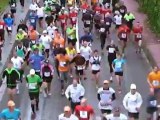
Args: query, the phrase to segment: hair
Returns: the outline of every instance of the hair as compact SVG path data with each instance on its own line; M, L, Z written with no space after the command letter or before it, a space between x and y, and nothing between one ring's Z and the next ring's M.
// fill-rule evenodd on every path
M95 48L94 53L99 51L96 49Z

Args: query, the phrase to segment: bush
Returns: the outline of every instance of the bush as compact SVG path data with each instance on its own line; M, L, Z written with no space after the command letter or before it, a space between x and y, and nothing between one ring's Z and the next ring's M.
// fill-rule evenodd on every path
M160 0L138 0L140 6L140 10L141 10L148 15L148 21L150 24L151 28L156 34L160 35Z

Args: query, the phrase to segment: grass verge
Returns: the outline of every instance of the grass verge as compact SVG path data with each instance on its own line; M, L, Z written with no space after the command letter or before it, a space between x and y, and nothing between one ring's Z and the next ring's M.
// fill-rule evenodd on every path
M0 0L0 14L6 7L7 5L8 7L9 0Z

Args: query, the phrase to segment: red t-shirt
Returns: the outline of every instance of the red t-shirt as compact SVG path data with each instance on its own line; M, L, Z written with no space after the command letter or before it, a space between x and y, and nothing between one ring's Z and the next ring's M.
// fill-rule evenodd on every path
M84 9L88 9L89 7L89 5L85 3L86 4L81 5L81 8Z
M94 114L94 112L93 108L89 105L88 105L84 107L80 105L77 105L75 109L75 114L79 119L80 120L89 120L90 119L90 115Z
M68 16L65 14L61 14L60 16L59 14L59 18L62 24L66 24Z
M4 30L5 24L3 21L0 21L0 30Z
M77 19L77 12L72 12L70 13L69 14L69 18L71 18L72 22L75 23L76 23Z
M118 30L118 33L123 32L128 32L129 34L130 30L127 25L122 25L124 26L120 26Z
M143 29L143 27L141 26L137 27L136 25L134 28L133 26L133 32L136 33L142 33Z
M104 8L100 11L102 12L100 13L105 15L107 13L111 13L111 10L109 9L104 9Z
M94 11L100 13L101 13L102 8L98 6L96 7L95 7Z

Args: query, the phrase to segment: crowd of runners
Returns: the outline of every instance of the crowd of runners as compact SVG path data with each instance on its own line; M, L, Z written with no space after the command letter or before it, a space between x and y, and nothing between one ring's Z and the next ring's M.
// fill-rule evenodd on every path
M59 0L61 1L53 0L46 0L42 1L38 0L33 0L29 7L29 13L26 18L27 19L20 20L15 37L15 46L12 57L8 63L7 67L3 72L2 78L3 82L7 87L7 92L9 100L6 109L2 110L0 117L5 120L24 120L21 116L21 110L16 108L15 107L15 94L20 94L19 85L24 81L26 84L31 102L32 115L31 119L36 119L36 113L39 109L39 95L43 94L45 98L52 95L51 91L52 87L51 83L53 79L58 79L60 83L61 95L66 97L70 102L70 106L64 106L64 112L58 116L53 118L53 120L95 120L95 113L94 109L86 100L90 98L85 98L85 88L83 84L87 79L86 71L91 71L93 80L95 81L95 86L91 87L96 87L97 91L96 95L99 102L97 106L101 112L102 120L138 120L141 109L141 106L143 102L141 94L137 91L137 87L134 83L130 85L130 90L124 97L122 103L128 115L123 114L119 105L115 106L112 104L117 98L117 94L122 94L123 90L122 85L124 82L123 78L125 65L127 60L126 51L127 43L133 39L135 43L135 51L138 55L142 52L142 48L143 38L142 40L143 26L138 22L134 22L135 16L129 11L122 1L114 0L105 0L101 1L93 0L90 1L80 0ZM153 71L148 75L147 79L150 87L151 95L148 99L147 112L149 115L147 120L152 120L153 112L157 111L157 100L154 94L158 95L160 86L160 72L156 66ZM2 49L5 39L4 34L6 31L9 37L12 33L16 18L15 16L17 4L15 0L10 0L9 4L10 6L10 13L6 13L0 21L0 46ZM105 56L106 54L108 58L108 63L104 63L109 65L110 79L103 81L102 88L100 82L100 72L105 70L102 69L102 56ZM78 22L83 22L84 27L80 31L84 31L84 33L79 39L77 27L79 29ZM100 39L101 51L96 50L99 48L92 48L92 45L96 39ZM119 41L118 40L118 45L111 39L110 32L115 32ZM25 4L24 0L20 0L21 6L22 6L21 11L23 13L25 8ZM27 74L25 67L30 67L29 74ZM110 84L115 84L115 88L111 88ZM70 85L66 86L70 81L72 82ZM2 57L0 53L0 59L4 59ZM54 77L57 73L58 78ZM110 44L106 44L107 40Z

